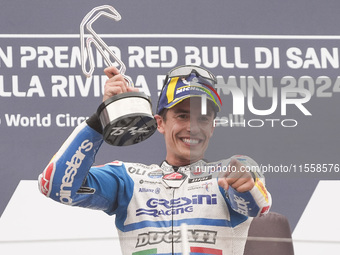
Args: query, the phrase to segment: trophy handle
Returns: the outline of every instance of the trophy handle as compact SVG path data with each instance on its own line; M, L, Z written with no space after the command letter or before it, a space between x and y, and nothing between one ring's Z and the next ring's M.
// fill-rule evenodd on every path
M119 71L127 82L129 86L133 87L134 86L132 81L129 77L125 75L126 67L125 65L116 55L103 40L95 31L92 26L95 21L102 16L118 21L121 20L121 16L118 11L111 6L107 5L103 5L94 8L85 16L80 24L81 58L82 70L86 77L90 77L93 73L94 69L94 60L92 46L93 43L95 47L100 53L102 55L108 66L114 66L110 58L111 56L119 65ZM90 33L89 37L85 41L85 28ZM87 57L89 61L90 68L88 71L86 68ZM85 47L86 49L87 56L86 58L85 51ZM107 54L104 54L106 50Z

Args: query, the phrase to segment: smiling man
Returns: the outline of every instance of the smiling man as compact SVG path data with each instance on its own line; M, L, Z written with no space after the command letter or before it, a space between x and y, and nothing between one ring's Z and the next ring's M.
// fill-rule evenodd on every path
M148 166L141 164L115 161L102 166L92 166L95 156L103 141L101 124L96 114L75 129L39 177L39 187L43 194L61 203L101 210L110 215L116 215L116 225L119 235L123 254L180 254L182 250L180 226L185 222L188 226L188 238L191 254L225 254L242 255L248 231L252 218L267 213L271 205L271 197L264 185L263 177L252 171L257 164L247 156L235 156L215 162L205 162L203 158L214 130L213 121L220 107L214 93L213 87L216 82L215 76L207 70L197 66L180 66L170 71L167 76L158 102L156 118L159 132L164 135L166 150L166 158L160 165L156 164ZM104 69L108 77L103 98L104 101L114 95L135 90L127 86L123 77L115 67ZM202 97L207 99L206 114L202 113Z
M200 106L201 102L201 98L193 98L191 99L186 99L161 115L156 115L155 117L158 123L158 131L164 135L167 153L166 160L173 165L177 166L188 165L203 158L205 152L208 146L209 140L213 133L213 127L212 122L214 118L214 112L209 104L209 110L207 115L202 115Z

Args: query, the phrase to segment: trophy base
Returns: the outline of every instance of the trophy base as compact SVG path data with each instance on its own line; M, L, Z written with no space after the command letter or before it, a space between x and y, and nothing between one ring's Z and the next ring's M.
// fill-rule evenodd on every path
M142 92L128 92L116 95L103 102L99 107L97 111L100 120L103 128L103 138L108 144L116 146L126 146L135 144L143 141L151 136L157 130L157 122L152 114L152 110L150 98Z

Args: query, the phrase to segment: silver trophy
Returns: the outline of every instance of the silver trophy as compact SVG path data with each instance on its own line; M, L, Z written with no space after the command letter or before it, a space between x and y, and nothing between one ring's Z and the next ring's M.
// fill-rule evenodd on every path
M138 143L150 137L157 130L157 124L152 112L151 99L145 93L137 92L128 92L113 96L102 103L98 108L97 113L101 122L103 130L103 139L109 144L117 146L124 146ZM124 64L98 35L93 29L92 25L99 17L104 16L117 21L121 20L121 16L112 6L106 5L102 5L94 8L85 16L80 25L81 54L82 70L87 77L91 76L94 70L94 58L91 46L93 44L105 60L108 66L113 66L110 56L120 65L118 69L127 82L129 86L133 87L133 83L129 77L125 75L126 68ZM90 69L86 71L86 64L88 58ZM85 28L90 33L85 40Z

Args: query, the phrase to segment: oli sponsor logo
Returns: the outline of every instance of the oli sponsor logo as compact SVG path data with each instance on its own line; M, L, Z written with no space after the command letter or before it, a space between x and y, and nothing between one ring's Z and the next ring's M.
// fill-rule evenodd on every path
M128 170L129 173L139 175L145 175L146 171L146 170L138 168L133 167L129 167Z

